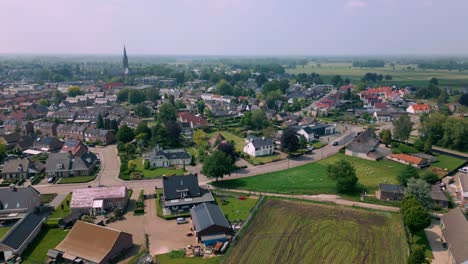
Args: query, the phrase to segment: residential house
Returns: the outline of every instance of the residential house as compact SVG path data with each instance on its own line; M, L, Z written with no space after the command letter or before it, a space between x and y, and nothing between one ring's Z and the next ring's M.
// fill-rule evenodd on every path
M232 230L230 225L219 206L215 204L207 203L203 203L194 207L190 210L192 219L193 229L195 232L199 242L201 242L208 246L214 244L218 242L223 242L227 241L227 236L232 234Z
M58 136L62 138L73 139L83 141L84 139L84 131L85 131L87 127L85 126L77 125L73 124L60 124L57 128L57 132Z
M116 138L113 131L109 130L91 128L87 128L84 133L84 140L88 142L96 142L103 145L108 145L114 143L116 140Z
M381 200L390 200L395 201L393 200L399 201L403 199L404 197L404 187L400 185L388 184L379 184L379 189L376 193L376 197Z
M351 143L346 146L345 155L357 157L369 160L377 160L383 158L385 155L383 148L379 148L379 141L373 131L369 129L367 129L355 138Z
M16 219L21 218L20 214L24 214L32 211L39 207L41 203L40 193L36 189L31 186L25 187L21 187L12 186L8 187L0 188L0 220L12 219Z
M128 194L127 190L125 186L121 186L117 187L101 187L89 188L75 189L72 196L70 208L74 211L80 211L84 213L94 215L99 214L102 212L110 212L117 208L123 210L125 210L128 200Z
M158 146L157 146L150 152L145 154L143 158L143 162L149 161L151 167L155 168L164 167L168 167L180 165L189 165L191 162L191 155L184 149L171 149L165 150Z
M210 202L214 202L214 197L208 189L202 188L199 185L197 173L184 176L179 176L163 177L163 196L161 200L163 206L167 214L188 211L192 207L201 203Z
M10 120L5 120L3 124L4 126L4 132L9 133L19 132L22 135L28 135L34 133L34 126L32 122L28 121L20 121L9 119Z
M431 109L429 105L425 104L415 104L408 106L409 107L405 111L411 114L418 114L429 113Z
M178 113L179 121L182 123L187 123L189 124L191 129L197 129L199 128L208 126L209 124L207 120L200 116L192 114L188 112L180 112Z
M314 123L316 124L305 126L298 130L297 134L300 136L304 136L304 137L309 143L322 136L332 135L332 134L336 133L336 126L332 125L318 123Z
M62 178L60 177L81 176L85 176L92 175L95 169L97 163L97 159L96 155L91 152L88 152L81 155L80 157L71 155L70 153L50 153L47 160L46 165L46 173L48 177L55 177Z
M57 126L59 126L55 123L45 122L41 122L35 122L34 125L34 131L39 132L43 136L57 136Z
M393 153L389 155L386 158L400 163L407 164L408 164L418 168L422 168L426 167L430 165L428 161L426 159L414 156L407 154L395 154Z
M40 173L45 169L44 165L40 162L34 162L26 158L22 159L12 159L5 161L3 167L1 171L1 175L2 179L15 179L19 180L24 179L28 179Z
M450 211L442 216L440 222L442 233L442 239L447 243L448 249L448 256L447 263L460 264L464 264L468 263L468 222L465 216L460 208L455 208Z
M61 152L67 153L69 152L74 156L80 156L83 154L88 152L89 151L87 146L82 143L81 141L73 139L66 139L60 151Z
M21 139L21 135L17 132L13 132L15 133L5 134L0 136L0 143L5 144L7 149L11 149L14 148Z
M458 191L457 192L457 198L460 202L460 206L464 208L466 211L468 208L468 173L462 173L460 172L455 175L455 180L457 187Z
M250 136L246 141L248 142L246 146L245 145L243 151L249 155L253 157L257 157L271 155L274 153L274 144L273 140L270 139L260 138L254 136Z
M128 251L133 245L133 239L131 234L94 224L81 221L77 221L76 223L62 242L56 246L55 250L49 250L48 256L54 256L56 257L55 261L61 263L86 263L101 264L114 263L117 257L121 256L122 252Z
M35 149L43 151L50 152L57 151L61 149L63 145L63 142L59 140L55 137L51 137L47 136L48 137L39 137L34 141L33 146Z
M446 195L444 191L445 190L442 190L440 186L436 185L432 185L431 193L431 197L435 204L441 208L448 208L449 206L449 200Z

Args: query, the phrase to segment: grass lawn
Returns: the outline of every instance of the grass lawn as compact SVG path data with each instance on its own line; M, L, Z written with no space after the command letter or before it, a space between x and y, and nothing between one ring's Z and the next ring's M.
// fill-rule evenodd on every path
M51 202L57 195L56 193L51 193L53 194L40 194L41 204L47 204Z
M215 196L217 204L220 206L227 219L230 221L236 221L241 220L241 221L245 220L248 216L253 207L255 206L259 199L250 198L248 196L246 200L240 200L238 196L232 196L219 194ZM224 199L224 203L222 202L222 198Z
M144 169L142 158L141 157L136 159L135 159L137 166L137 170L142 172L144 177L144 178L149 179L158 178L163 176L163 175L167 176L182 175L184 174L184 170L180 168L158 168L150 170L151 169Z
M424 230L414 234L412 237L413 241L412 245L418 245L422 247L424 249L426 258L431 259L433 258L432 251L429 242L425 233Z
M326 146L328 144L321 141L317 140L313 141L311 144L314 148L315 149L319 149Z
M258 157L254 157L250 156L248 157L244 157L245 160L251 164L255 166L269 163L286 159L287 155L282 153L274 152L273 155Z
M12 228L10 227L0 227L0 239L2 239L5 234Z
M432 166L437 167L444 169L447 169L448 173L449 172L455 169L465 163L467 161L462 159L453 157L446 155L438 154L433 155L436 156L438 160L438 161L432 164Z
M181 257L177 258L171 257L168 252L167 254L157 255L156 257L157 263L162 264L219 264L223 263L223 257L202 258L200 257Z
M235 147L236 151L240 151L242 152L245 145L246 145L245 138L242 138L227 131L216 131L207 134L208 140L209 140L214 136L219 133L228 141L234 141L235 143Z
M355 168L359 183L365 187L369 193L377 189L379 183L397 183L397 176L401 170L405 169L405 165L395 162L387 160L375 161L370 161L338 153L323 160L296 167L286 170L273 172L245 178L217 182L212 184L221 188L242 189L252 191L294 194L307 194L336 193L335 182L327 176L327 165L331 164L341 159L351 162Z
M49 219L60 219L70 214L71 210L69 205L71 202L72 193L69 193L58 208L50 215ZM62 211L62 207L63 205L63 209Z
M263 204L235 247L231 248L227 255L224 263L228 264L233 263L302 263L306 260L321 260L317 263L379 263L383 264L406 263L408 249L400 214L359 209L303 202L284 201L271 199Z
M46 228L44 227L34 241L27 248L22 255L23 259L23 263L29 263L34 264L41 263L45 263L47 251L54 248L65 238L68 233L68 231L56 228Z
M65 184L80 183L84 183L92 181L97 177L95 176L74 176L70 177L62 178L58 181L58 184Z

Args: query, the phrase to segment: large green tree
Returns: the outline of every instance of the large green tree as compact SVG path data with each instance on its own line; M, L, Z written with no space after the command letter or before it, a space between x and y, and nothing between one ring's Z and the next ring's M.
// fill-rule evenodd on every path
M422 179L416 178L410 178L407 183L407 185L405 189L405 196L413 196L426 208L431 208L433 204L432 198L431 195L431 186L427 182Z
M393 121L394 128L393 132L393 136L397 139L401 141L407 141L409 138L412 128L413 125L408 115L401 115L399 118Z
M407 196L402 202L401 207L401 211L403 218L405 224L413 234L420 231L429 226L431 221L430 219L430 215L427 209L418 201L416 197L412 196Z
M398 178L398 179L401 185L406 186L409 179L412 178L418 178L419 176L418 170L414 167L412 165L408 165L399 173Z
M83 94L80 88L81 87L76 86L72 86L68 88L67 91L68 96L73 97L75 97L79 95Z
M284 151L289 153L298 150L299 146L299 139L294 128L289 127L283 131L283 133L281 137L281 149Z
M340 160L335 163L328 166L327 169L327 173L329 178L336 180L336 186L338 191L344 193L351 192L355 190L356 185L358 181L355 170L351 163L345 160Z
M217 84L216 89L216 93L222 95L232 95L233 93L233 88L231 84L227 81L223 79Z
M144 92L140 90L132 89L130 89L128 93L128 103L133 104L139 104L145 101L146 100L146 96Z
M202 169L202 173L209 178L216 178L217 182L219 178L223 178L225 175L229 175L232 169L232 162L231 158L221 151L217 150L207 157L205 157Z
M159 109L159 112L158 117L160 120L160 121L164 123L170 121L176 121L177 119L177 109L174 105L169 103L164 103L166 104L161 105Z
M129 142L133 140L135 136L134 132L131 128L126 125L124 125L120 127L119 130L116 135L117 140L121 142L125 143Z

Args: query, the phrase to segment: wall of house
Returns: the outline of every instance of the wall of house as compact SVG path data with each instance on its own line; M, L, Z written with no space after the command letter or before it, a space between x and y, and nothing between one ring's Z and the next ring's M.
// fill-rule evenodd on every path
M363 159L375 161L376 159L374 158L370 158L372 157L367 156L367 153L364 153L354 152L350 150L346 149L345 151L345 155L361 158Z
M228 234L231 232L228 228L216 225L213 225L201 231L197 231L197 236L200 241L201 237L201 236L218 234L221 233Z

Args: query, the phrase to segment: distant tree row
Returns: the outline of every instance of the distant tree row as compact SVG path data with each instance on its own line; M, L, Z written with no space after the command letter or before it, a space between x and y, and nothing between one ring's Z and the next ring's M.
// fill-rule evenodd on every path
M359 61L353 61L352 66L354 67L358 67L362 68L365 67L370 68L385 67L385 61L383 60L371 59L373 60Z

